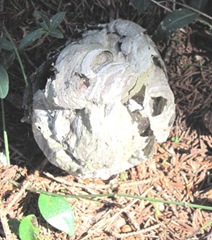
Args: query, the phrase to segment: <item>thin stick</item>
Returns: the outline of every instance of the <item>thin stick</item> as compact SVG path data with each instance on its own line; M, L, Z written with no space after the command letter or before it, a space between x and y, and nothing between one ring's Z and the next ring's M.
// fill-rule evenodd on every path
M7 240L8 240L12 239L11 234L12 236L11 230L10 230L6 216L6 214L3 208L3 205L0 199L0 218L1 222L4 232L6 239Z
M138 235L140 235L145 233L149 231L151 231L160 227L161 226L160 222L159 224L143 229L133 232L126 233L116 234L116 237L119 238L128 237L132 236L140 234Z
M151 0L153 3L166 10L169 12L172 12L172 10L164 6L158 2L154 0Z

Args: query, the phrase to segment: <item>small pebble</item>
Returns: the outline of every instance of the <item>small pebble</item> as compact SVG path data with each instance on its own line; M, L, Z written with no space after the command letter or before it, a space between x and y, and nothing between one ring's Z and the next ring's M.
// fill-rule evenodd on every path
M123 233L127 233L132 231L132 229L129 225L125 224L127 225L123 225L121 228L121 232Z

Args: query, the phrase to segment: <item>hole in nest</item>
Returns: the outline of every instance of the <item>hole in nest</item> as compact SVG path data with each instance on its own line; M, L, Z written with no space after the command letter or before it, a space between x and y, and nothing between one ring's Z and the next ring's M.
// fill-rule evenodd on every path
M99 70L99 69L108 63L112 62L113 60L113 54L109 51L102 51L102 52L95 56L93 59L91 66L90 66L93 72L94 71L96 74Z
M162 97L152 97L151 104L150 102L153 111L152 112L152 116L157 116L161 114L162 113L167 102L167 99L166 99Z

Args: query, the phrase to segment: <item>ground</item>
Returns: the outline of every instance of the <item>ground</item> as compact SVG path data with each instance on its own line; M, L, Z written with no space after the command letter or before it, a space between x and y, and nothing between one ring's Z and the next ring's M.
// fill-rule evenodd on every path
M21 105L25 85L19 65L16 60L8 69L10 80L10 91L8 97L4 100L6 115L6 124L8 132L11 158L11 167L0 167L1 224L0 229L0 239L17 239L8 227L7 220L12 219L21 219L29 214L37 215L40 230L39 239L75 239L79 240L98 239L122 239L126 240L145 239L188 239L192 240L201 239L211 239L211 227L212 211L188 206L154 202L124 197L101 197L94 199L73 198L67 199L73 207L75 218L75 235L70 237L52 227L42 218L37 205L38 195L35 190L44 190L49 192L78 195L85 194L127 194L150 198L155 198L175 202L182 202L208 206L212 206L212 129L211 125L212 113L212 64L212 36L206 24L197 21L184 28L179 30L169 38L156 44L167 67L169 78L169 83L175 96L176 108L176 119L169 137L165 143L155 145L156 151L153 158L107 181L87 179L80 179L69 175L50 164L42 154L34 141L30 124L20 122L24 115ZM18 44L25 34L36 29L35 19L32 15L35 9L43 12L49 17L61 11L66 11L66 16L60 28L66 39L59 40L51 37L41 40L20 53L28 79L46 59L48 53L55 50L69 40L75 37L89 25L107 22L115 18L121 18L131 20L146 28L150 37L167 12L155 4L144 14L139 15L127 0L119 1L87 0L59 1L51 0L45 1L41 0L35 1L19 0L1 1L0 17L1 30L10 34L14 42ZM1 130L0 146L3 150L4 143ZM166 7L171 8L174 4L167 1Z

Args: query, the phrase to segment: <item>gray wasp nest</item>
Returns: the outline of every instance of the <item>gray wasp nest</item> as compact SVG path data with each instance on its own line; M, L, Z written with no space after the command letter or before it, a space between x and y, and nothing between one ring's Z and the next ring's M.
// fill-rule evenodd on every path
M44 90L39 90L34 94L33 103L32 126L35 139L50 162L71 174L85 178L89 177L106 179L113 175L130 168L149 158L153 155L153 146L156 141L161 142L166 140L174 120L175 112L175 107L173 94L168 84L165 66L153 42L148 36L143 28L132 22L118 19L108 24L100 25L97 29L85 32L81 39L65 47L58 56L55 65L55 75L48 79Z

